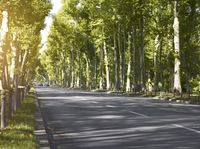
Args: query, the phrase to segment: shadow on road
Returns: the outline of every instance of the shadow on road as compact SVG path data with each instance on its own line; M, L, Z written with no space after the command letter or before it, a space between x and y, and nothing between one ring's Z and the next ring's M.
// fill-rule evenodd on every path
M167 148L174 149L199 149L200 145L199 141L200 137L199 129L200 131L199 118L200 110L196 107L189 107L179 106L175 108L173 105L157 102L153 102L139 97L135 98L123 96L116 96L103 94L73 91L60 90L46 89L38 90L38 96L48 127L51 131L57 147L63 149L69 148L70 149L147 149L163 149ZM192 129L188 130L180 127L182 126ZM192 132L193 129L197 131Z

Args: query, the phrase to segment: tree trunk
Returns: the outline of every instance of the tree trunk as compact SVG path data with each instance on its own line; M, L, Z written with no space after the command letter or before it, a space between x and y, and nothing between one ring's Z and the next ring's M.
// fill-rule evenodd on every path
M118 23L118 27L116 36L117 40L116 38L117 42L116 43L117 50L117 54L118 68L119 83L119 89L118 89L119 91L121 87L122 91L124 88L123 84L124 82L122 76L123 75L122 72L122 55L125 53L122 53L122 49L121 38L121 25L122 24Z
M158 51L160 44L159 39L159 35L157 35L155 39L155 43L154 58L154 87L155 95L158 90L158 81L159 83L158 78L158 58L159 54L158 56Z
M6 127L6 94L5 90L2 90L1 93L1 129L7 128Z
M19 82L18 84L19 80L19 76L17 73L14 78L14 111L16 111L18 109L19 105L19 99L20 101L19 97L19 93L18 86Z
M6 55L7 54L6 51L6 43L7 39L8 27L8 13L7 11L3 11L2 14L3 15L1 27L0 34L0 79L1 83L0 81L1 86L0 87L0 91L1 89L3 90L6 84L6 78L5 74L6 68L5 64L7 63L6 60L7 60Z
M63 84L64 87L67 87L67 74L66 70L67 72L66 67L66 63L64 63L63 72L64 73Z
M14 86L15 88L14 83L14 78L16 71L15 72L16 68L16 58L17 50L16 45L17 39L16 32L14 32L13 35L11 45L11 57L12 55L11 59L10 72L9 70L10 74L8 87L9 86L10 86L9 93L9 114L8 114L11 119L13 118L14 114Z
M13 89L11 89L9 93L9 115L8 113L10 119L11 118L12 119L14 115L14 98L13 94L14 96Z
M1 23L0 38L0 83L1 99L1 127L3 130L6 126L6 109L5 111L6 105L6 94L5 90L6 82L6 78L5 74L6 68L5 64L7 63L6 60L7 60L6 55L6 45L8 29L8 13L7 11L3 11L2 24Z
M141 72L141 85L142 91L145 91L146 90L146 86L145 73L145 64L144 49L144 20L143 15L140 21L140 26L141 40L140 56L140 60Z
M104 59L105 63L106 77L106 89L109 90L110 88L110 75L109 68L108 59L108 55L107 50L106 43L104 40Z
M96 89L97 79L97 60L96 53L96 49L94 46L94 62L93 63L94 67L93 65L94 70L93 83L93 88Z
M103 88L103 84L104 80L103 82L104 78L103 74L104 62L104 57L103 46L101 46L100 49L100 75L99 88L101 91Z
M139 67L138 66L139 62L138 61L139 55L138 51L136 47L136 27L134 26L132 26L132 43L133 43L132 47L134 51L133 58L133 72L134 70L133 74L134 72L133 77L133 88L134 92L136 92L138 87L138 79L139 81L138 76L139 72L138 74Z
M119 51L117 47L117 34L115 30L114 32L114 55L115 69L115 89L116 91L120 90L120 78L119 74L120 72L118 71L120 71L119 67L120 69L119 62L120 64L119 59Z
M180 58L180 49L179 34L179 24L178 13L177 9L178 5L178 1L176 0L174 2L174 22L173 26L174 32L174 42L175 56L174 71L174 92L179 93L179 94L182 93L181 83L180 76L180 63L181 65Z
M128 64L127 75L126 88L126 92L130 92L131 90L131 82L130 78L131 68L132 61L130 60L132 59L131 56L132 48L131 35L129 34L128 38L128 42L129 48L127 56L128 54Z
M162 86L161 87L162 92L164 89L164 84L163 71L162 58L163 43L163 40L161 37L160 42L159 55L159 81L160 81Z
M78 66L77 77L77 81L76 85L79 89L80 88L81 80L82 71L81 60L81 56L80 49L78 49Z
M126 48L126 33L124 29L123 36L124 42L123 40L124 45L122 49L123 50L121 56L122 54L122 76L121 74L122 78L122 84L123 88L122 86L123 90L125 87L125 83L126 81L125 80L126 76L125 78L126 74L126 62L125 58Z
M70 55L71 53L70 60L70 88L73 88L74 86L74 51L72 47L71 51Z
M90 77L90 72L89 65L89 61L86 55L87 54L84 54L86 62L86 88L90 88L90 79L89 81Z

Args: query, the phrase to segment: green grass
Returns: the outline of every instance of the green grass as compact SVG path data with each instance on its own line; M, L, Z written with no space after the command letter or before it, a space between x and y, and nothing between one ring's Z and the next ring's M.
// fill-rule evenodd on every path
M10 120L7 122L8 124L6 129L2 130L0 130L0 149L36 149L37 145L36 140L34 135L35 123L35 116L34 118L35 110L36 110L34 98L33 93L31 93L25 98L21 106L16 112L13 120L12 121Z

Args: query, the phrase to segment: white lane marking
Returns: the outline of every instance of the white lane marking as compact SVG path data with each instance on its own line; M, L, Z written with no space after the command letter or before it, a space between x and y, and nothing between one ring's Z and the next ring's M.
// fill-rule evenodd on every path
M172 124L175 126L179 128L182 128L186 130L200 134L200 131L190 128L184 126L179 124Z
M113 108L115 108L117 106L107 105L106 106L106 107Z
M172 126L173 126L187 130L193 132L200 134L200 131L199 131L195 129L189 128L179 124L172 124ZM132 111L129 111L130 113L135 114L141 116L145 118L151 118L151 117L143 114Z
M146 118L151 118L149 116L139 113L133 111L129 111L130 113L138 115Z
M190 107L200 107L200 105L191 104L187 104L177 103L169 103L169 105L176 106Z

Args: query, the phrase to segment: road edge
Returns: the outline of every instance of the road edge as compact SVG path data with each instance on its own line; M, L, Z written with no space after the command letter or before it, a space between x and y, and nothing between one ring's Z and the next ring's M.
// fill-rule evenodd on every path
M36 137L38 147L36 148L41 149L50 149L50 146L47 133L45 127L44 119L43 119L42 115L41 110L37 96L36 92L35 95L35 101L36 109L35 116L36 128L34 132L34 133Z

